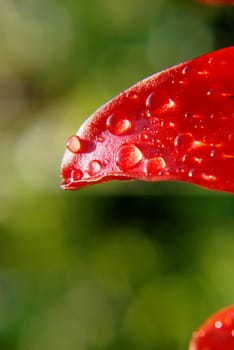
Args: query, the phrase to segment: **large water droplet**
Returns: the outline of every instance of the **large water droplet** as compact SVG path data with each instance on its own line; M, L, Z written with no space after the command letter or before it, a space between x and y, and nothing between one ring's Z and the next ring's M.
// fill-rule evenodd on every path
M146 108L152 113L160 107L158 97L156 93L154 92L153 92L149 94L146 100Z
M72 170L70 166L64 166L61 170L61 177L65 180L67 180L71 178L71 176Z
M72 135L67 141L67 148L70 152L75 153L79 153L81 150L81 139L76 135Z
M79 181L83 176L83 172L81 170L77 169L73 170L71 173L71 177L73 181Z
M158 93L154 92L153 92L149 94L146 100L146 108L148 112L154 116L160 116L161 114L162 113L170 111L175 109L178 103L178 102L173 99L166 94L167 93L162 93L159 95Z
M101 162L97 160L93 160L89 163L88 170L88 174L91 176L93 176L100 172L100 171L102 167Z
M130 143L127 143L122 145L119 149L117 153L116 159L116 163L121 170L126 171L133 168L143 159L143 155L140 149L134 144Z
M106 125L109 130L113 135L117 135L118 136L123 135L127 133L132 129L133 125L132 121L127 117L119 117L119 115L117 115L113 114L109 116L106 121Z
M194 139L192 135L193 134L187 133L183 134L179 134L176 138L175 137L174 144L176 148L179 153L185 152L192 148L194 141Z
M156 157L149 159L147 162L146 170L148 175L159 174L162 170L162 169L166 168L166 163L164 158L162 157Z

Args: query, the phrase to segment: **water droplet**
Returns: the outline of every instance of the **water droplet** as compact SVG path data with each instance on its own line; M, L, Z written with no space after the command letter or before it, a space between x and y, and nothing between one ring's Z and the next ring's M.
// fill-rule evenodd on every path
M127 93L127 97L129 100L136 101L140 99L141 97L138 93L131 91Z
M113 135L117 135L118 136L123 135L129 132L132 128L133 124L131 120L127 117L120 117L117 115L113 114L109 116L106 121L106 125L109 130Z
M72 171L71 167L69 166L63 166L61 170L61 177L66 180L69 179L70 179Z
M147 172L149 175L154 174L159 174L159 172L166 167L166 163L164 158L162 157L156 157L149 159L147 162L147 167L146 165Z
M191 178L194 176L195 169L190 169L188 173L188 177Z
M221 321L216 321L215 324L215 328L219 329L222 328L223 325Z
M213 181L217 181L217 177L213 175L209 174L207 174L203 172L202 174L201 172L201 177L202 179L210 182Z
M146 100L146 107L147 109L151 114L155 116L168 111L175 108L177 104L174 100L165 93L161 93L160 95L155 92L153 92L149 94Z
M146 107L149 111L153 111L159 107L158 102L158 97L156 93L154 92L153 92L149 94L146 100Z
M148 140L149 138L149 136L147 132L142 132L141 137L141 139L143 142Z
M143 155L140 149L134 144L130 143L127 143L122 145L119 149L117 153L116 159L116 163L121 170L126 171L133 168L143 159Z
M100 143L104 142L104 137L102 136L98 136L97 138L97 142L101 142Z
M213 120L215 117L215 113L211 113L213 114L210 114L209 118Z
M164 120L160 123L161 127L168 129L169 128L175 128L176 125L174 124L176 123L169 120L166 119Z
M206 181L212 183L212 182L216 182L218 179L215 175L209 174L205 173L207 172L202 172L198 169L196 168L192 168L188 173L188 177L190 178L194 178Z
M146 110L143 114L143 118L144 116L147 120L148 119L152 117L152 113L151 115L150 111Z
M186 75L187 74L188 66L186 66L181 70L183 71L181 71L183 75Z
M188 164L194 165L195 164L196 166L202 163L203 162L203 158L202 158L198 156L191 155L188 153L186 154L182 157L182 161Z
M151 124L154 125L158 124L159 122L157 118L153 118L151 121ZM157 130L156 131L157 133Z
M71 177L73 181L79 181L83 176L83 172L81 170L77 169L73 170L71 173Z
M228 133L228 141L233 142L234 142L234 133L230 133L229 135Z
M220 96L227 97L233 98L234 97L233 93L229 92L224 92L220 94L222 95Z
M88 174L91 176L93 176L100 172L100 171L102 167L100 161L96 160L91 160L93 161L90 161L88 168Z
M209 72L207 70L203 70L201 71L197 71L197 74L201 76L205 76L205 77L209 75Z
M81 150L81 139L76 135L72 135L67 141L67 148L70 152L75 153L79 153Z
M169 98L168 101L167 105L166 103L166 108L168 109L176 107L176 103L173 99Z
M178 152L185 152L192 148L194 141L194 139L192 135L193 134L187 133L183 134L181 134L176 137L174 143L175 146Z
M215 158L217 160L221 160L225 159L225 153L220 149L213 149L212 151L211 149L210 156L210 157Z

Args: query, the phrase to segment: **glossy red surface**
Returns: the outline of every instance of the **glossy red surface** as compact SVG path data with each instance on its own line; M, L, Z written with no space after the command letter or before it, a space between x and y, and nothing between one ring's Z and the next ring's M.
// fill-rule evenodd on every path
M234 305L232 305L216 313L209 318L198 330L194 332L189 346L189 350L234 350Z
M82 126L77 133L77 139L74 135L69 139L61 167L62 189L78 189L85 186L115 179L135 179L147 181L175 180L189 182L209 189L225 191L234 193L234 46L220 50L215 51L183 63L151 76L131 87L98 109Z

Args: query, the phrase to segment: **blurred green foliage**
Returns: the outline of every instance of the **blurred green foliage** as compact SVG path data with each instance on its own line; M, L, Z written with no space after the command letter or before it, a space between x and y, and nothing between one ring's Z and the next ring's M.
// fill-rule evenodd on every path
M118 0L9 0L0 2L0 153L1 157L0 218L0 350L115 350L119 349L160 350L185 350L192 331L213 311L234 302L233 256L234 238L234 199L231 195L211 192L185 184L171 183L114 182L88 188L78 192L66 193L59 190L59 168L66 138L75 131L86 117L100 105L131 84L156 71L216 48L234 43L234 13L232 8L202 6L191 0Z

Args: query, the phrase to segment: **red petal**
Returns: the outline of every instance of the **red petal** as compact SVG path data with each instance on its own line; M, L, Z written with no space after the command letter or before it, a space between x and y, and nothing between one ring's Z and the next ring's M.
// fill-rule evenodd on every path
M202 3L213 4L223 4L234 5L234 0L197 0Z
M156 74L140 82L116 97L96 111L83 125L78 131L76 136L69 138L68 145L61 165L62 189L77 189L86 185L98 183L113 179L136 179L148 181L171 180L185 181L211 189L234 192L234 46L209 53Z
M193 335L189 346L189 350L234 350L234 305L232 305L216 313L209 318Z

